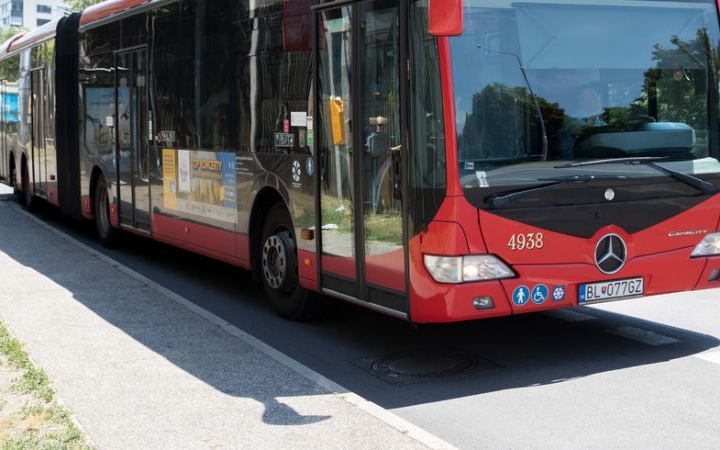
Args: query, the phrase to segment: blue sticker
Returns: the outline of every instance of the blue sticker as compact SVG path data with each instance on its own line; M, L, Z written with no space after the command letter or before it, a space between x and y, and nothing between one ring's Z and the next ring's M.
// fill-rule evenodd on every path
M564 300L565 298L565 286L554 286L552 289L552 301L555 302L559 302Z
M314 173L314 161L312 158L308 158L306 162L306 171L309 176L312 176Z
M548 298L549 292L548 287L543 284L536 284L533 289L531 298L534 304L541 304L545 302Z
M522 306L526 304L529 300L530 296L530 291L526 286L522 285L515 288L512 295L512 299L514 304L518 306Z

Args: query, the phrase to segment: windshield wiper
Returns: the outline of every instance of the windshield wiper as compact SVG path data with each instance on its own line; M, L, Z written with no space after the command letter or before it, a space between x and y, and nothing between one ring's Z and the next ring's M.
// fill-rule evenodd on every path
M647 157L633 157L601 159L575 162L554 166L554 169L573 168L609 164L646 165L705 193L716 192L715 186L711 183L690 175L659 165L655 161L668 161L676 158L666 156L658 157L651 156ZM627 180L628 176L616 174L575 174L565 176L538 178L537 181L547 183L542 185L516 190L496 193L486 198L485 203L491 206L496 207L507 205L512 200L529 196L561 184L576 183L582 183L597 180Z
M713 184L691 175L665 167L656 163L656 161L666 161L676 159L668 156L649 156L647 157L636 157L614 158L602 159L576 162L555 166L556 169L570 168L619 163L630 165L643 165L651 167L704 193L714 192L716 189Z
M511 199L519 198L528 196L537 192L543 191L555 185L567 183L563 181L553 181L539 186L512 191L506 191L493 194L485 199L485 203L493 207L497 207L507 205Z
M557 185L573 183L583 183L595 180L613 180L626 179L627 177L621 175L603 174L599 175L582 174L578 175L572 175L555 177L539 178L536 180L547 184L517 190L500 192L492 195L485 199L485 203L491 206L496 207L503 206L509 204L511 200L527 197L543 191Z
M616 163L633 164L644 164L644 163L662 160L671 160L676 158L665 156L639 156L635 157L625 157L609 158L578 161L554 166L555 169L568 168L590 166Z

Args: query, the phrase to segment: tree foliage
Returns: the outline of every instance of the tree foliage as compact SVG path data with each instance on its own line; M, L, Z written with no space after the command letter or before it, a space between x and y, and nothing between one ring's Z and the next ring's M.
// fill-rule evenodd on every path
M14 81L17 80L19 71L19 57L7 60L0 68L0 80ZM0 45L1 45L14 36L19 33L27 30L16 28L11 28L7 29L0 29Z
M17 28L6 28L4 29L0 29L0 45L21 31Z
M104 0L66 0L65 2L70 10L78 12L88 7L101 2Z
M657 61L657 66L664 70L650 70L645 74L647 79L651 80L657 87L657 96L664 96L664 101L658 103L658 115L668 121L684 122L697 130L707 128L708 112L707 102L712 102L711 107L716 108L713 98L708 98L708 89L717 87L717 73L719 49L713 46L707 29L698 29L695 39L684 41L675 36L671 41L672 47L666 48L656 43L652 58ZM717 92L711 89L711 94Z

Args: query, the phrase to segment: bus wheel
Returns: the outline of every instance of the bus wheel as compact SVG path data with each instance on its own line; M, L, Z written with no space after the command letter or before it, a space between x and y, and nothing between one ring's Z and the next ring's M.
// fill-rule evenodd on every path
M110 222L109 200L107 192L107 185L102 175L97 180L94 196L95 223L98 236L101 243L107 247L112 247L117 244L118 236L118 230L113 227Z
M263 288L275 311L281 317L292 320L304 320L318 313L318 300L316 296L299 285L297 255L296 246L290 217L284 205L278 204L272 207L265 221L262 232L260 266Z
M15 166L11 161L10 178L10 184L13 188L14 195L17 202L22 205L24 200L22 191L18 187L17 170Z
M22 171L22 191L21 204L26 207L27 210L31 212L37 210L37 200L31 191L30 186L28 169L26 164L23 164Z

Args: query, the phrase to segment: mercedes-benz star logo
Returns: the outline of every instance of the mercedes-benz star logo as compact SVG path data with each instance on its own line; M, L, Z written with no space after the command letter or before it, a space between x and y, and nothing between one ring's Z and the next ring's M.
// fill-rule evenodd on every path
M597 266L600 271L606 274L612 274L616 273L622 268L626 261L627 255L627 249L625 243L619 235L615 234L609 234L602 237L598 242L595 251L595 261Z

